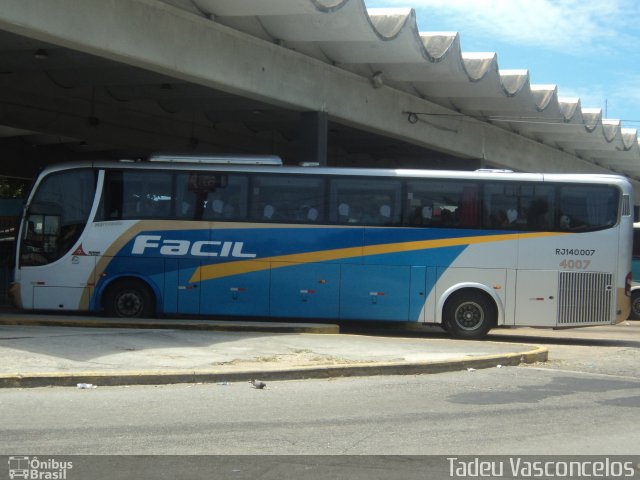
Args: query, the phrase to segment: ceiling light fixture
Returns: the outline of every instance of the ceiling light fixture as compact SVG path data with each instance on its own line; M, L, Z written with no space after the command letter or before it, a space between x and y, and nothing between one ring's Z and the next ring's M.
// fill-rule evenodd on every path
M383 72L377 71L370 78L371 84L372 84L374 88L380 88L385 85L384 84L382 73Z
M39 49L34 52L34 58L38 60L44 60L48 59L49 55L46 49Z

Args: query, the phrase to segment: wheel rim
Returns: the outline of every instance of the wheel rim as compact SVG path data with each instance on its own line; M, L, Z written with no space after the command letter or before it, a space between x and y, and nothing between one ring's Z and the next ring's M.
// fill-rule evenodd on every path
M462 329L468 331L475 330L483 324L485 316L484 311L478 303L472 302L464 302L456 308L454 316L456 324Z
M134 317L138 315L142 312L144 305L144 301L141 295L135 291L125 291L118 296L115 303L117 314L124 317Z
M639 316L640 318L640 296L632 301L632 311L635 316Z

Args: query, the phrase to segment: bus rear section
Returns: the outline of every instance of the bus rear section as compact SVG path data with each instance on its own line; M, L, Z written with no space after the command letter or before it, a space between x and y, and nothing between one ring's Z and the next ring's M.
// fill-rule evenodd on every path
M640 223L636 222L633 226L633 240L632 263L632 268L631 305L631 310L629 318L636 320L640 319Z

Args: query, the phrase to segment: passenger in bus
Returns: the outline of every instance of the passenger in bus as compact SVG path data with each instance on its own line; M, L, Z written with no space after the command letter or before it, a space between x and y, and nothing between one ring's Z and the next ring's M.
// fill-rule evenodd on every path
M428 224L432 222L431 221L433 217L433 208L430 206L426 206L422 208L421 213L423 221L422 223L424 224Z
M275 209L272 205L268 204L264 206L263 213L263 218L267 220L272 220L275 214Z
M195 209L194 205L188 201L187 202L186 198L182 200L180 210L180 216L183 217L193 218L194 213Z
M447 209L442 208L440 218L442 226L452 226L455 224L455 220L453 212Z
M391 224L391 209L390 205L385 204L380 207L379 211L382 222L381 223L385 225L387 225Z
M543 198L537 198L532 200L528 211L528 226L538 229L545 228L549 228L549 220L548 213L549 209L547 200Z
M341 223L349 223L350 221L350 208L348 204L344 203L340 203L338 206L338 222Z
M508 227L510 224L507 214L504 210L500 210L490 216L490 220L491 226L496 227Z
M433 208L430 206L426 206L420 207L419 205L411 209L411 215L409 219L410 226L426 226L430 225L433 217Z
M319 217L319 212L317 208L311 207L308 211L306 217L307 220L311 222L315 222L317 221Z
M518 215L517 210L513 209L509 209L505 211L503 208L494 213L490 217L490 222L491 226L496 227L505 228L509 228L513 227L516 223L518 219Z
M383 220L381 216L380 209L377 205L371 204L362 207L361 215L355 216L356 221L365 225L379 225L383 223Z
M235 210L233 206L229 204L225 204L223 208L223 210L222 215L224 219L229 219L233 218L235 214Z
M152 216L154 211L154 206L152 200L148 198L141 198L137 205L137 213L142 217Z
M586 224L575 219L568 215L561 215L559 218L559 227L564 230L574 230L572 231L580 230L584 230L588 227Z
M213 218L221 218L223 217L225 205L223 201L219 199L216 199L211 202L211 209L213 214Z

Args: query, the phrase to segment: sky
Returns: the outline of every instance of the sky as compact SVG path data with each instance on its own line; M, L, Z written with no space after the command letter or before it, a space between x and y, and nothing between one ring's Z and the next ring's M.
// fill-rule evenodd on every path
M369 0L365 0L366 8L386 8L410 7L415 9L420 32L458 32L463 52L496 52L500 69L528 69L532 84L557 84L559 97L580 97L582 108L601 108L605 118L622 120L623 127L640 129L640 0Z

